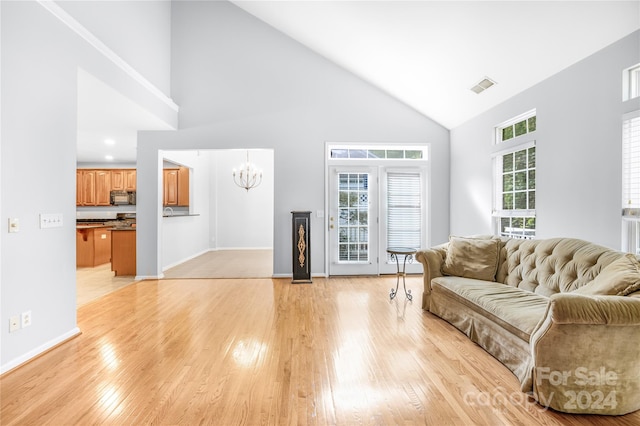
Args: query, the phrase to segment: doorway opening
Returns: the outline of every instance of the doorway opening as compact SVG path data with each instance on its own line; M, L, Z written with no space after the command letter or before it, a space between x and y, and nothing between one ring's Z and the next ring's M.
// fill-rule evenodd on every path
M136 191L137 135L139 130L176 130L173 127L90 73L79 68L77 74L77 140L76 163L76 305L80 306L136 281L134 275L115 275L112 269L111 254L111 227L129 225L135 221L136 209L135 201L131 202L111 199L111 191L118 191L119 195L127 194L126 198Z
M161 156L167 161L191 168L188 214L163 214L162 222L161 263L164 278L271 278L273 274L274 182L274 151L270 149L206 149L208 150L162 151ZM247 164L247 158L262 175L260 184L248 189L234 184L233 173Z

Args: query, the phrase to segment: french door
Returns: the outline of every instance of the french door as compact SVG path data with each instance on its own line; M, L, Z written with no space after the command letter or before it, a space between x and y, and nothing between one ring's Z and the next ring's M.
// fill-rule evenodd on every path
M345 167L330 167L328 232L329 230L329 275L371 275L396 273L396 263L386 252L387 247L398 247L421 248L426 240L426 207L425 172L423 168L357 167L343 166ZM414 261L405 268L408 273L418 273L422 271L421 265Z
M329 275L373 275L378 273L378 226L378 188L377 169L373 167L330 167L329 224L330 256L329 267Z

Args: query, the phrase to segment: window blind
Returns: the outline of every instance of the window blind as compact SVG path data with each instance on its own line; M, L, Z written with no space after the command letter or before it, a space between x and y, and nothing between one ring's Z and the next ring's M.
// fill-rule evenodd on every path
M388 247L400 247L417 248L421 247L422 226L421 179L421 174L418 172L389 172L387 175L387 243Z
M622 173L623 189L622 206L625 214L633 214L633 209L640 209L640 110L623 115L623 147L623 158Z

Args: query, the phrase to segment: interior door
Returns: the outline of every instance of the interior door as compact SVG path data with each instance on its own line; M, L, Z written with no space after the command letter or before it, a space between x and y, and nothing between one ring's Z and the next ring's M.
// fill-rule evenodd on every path
M378 182L377 169L373 167L331 167L330 171L329 217L328 221L330 250L329 275L378 275Z

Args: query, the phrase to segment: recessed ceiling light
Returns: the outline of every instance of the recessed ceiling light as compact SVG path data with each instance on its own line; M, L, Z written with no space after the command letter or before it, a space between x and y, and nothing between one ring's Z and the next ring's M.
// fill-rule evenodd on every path
M485 90L496 84L497 83L493 80L487 77L485 77L485 78L471 88L470 90L477 94L481 93Z
M105 139L104 142L106 145L113 145L115 144L115 140L111 139Z
M112 160L115 158L111 155L105 155L105 159L108 160Z

